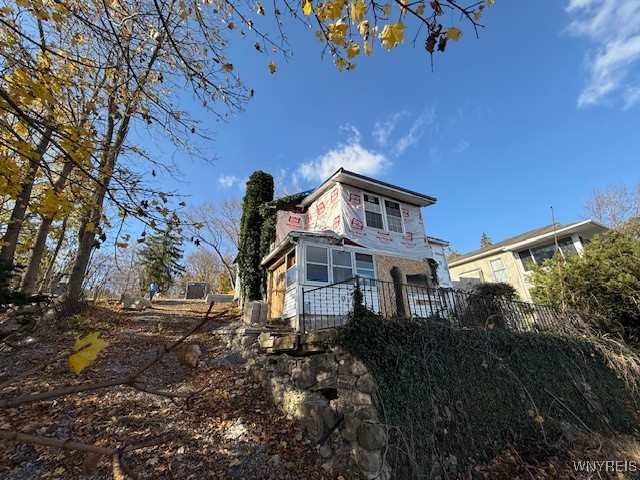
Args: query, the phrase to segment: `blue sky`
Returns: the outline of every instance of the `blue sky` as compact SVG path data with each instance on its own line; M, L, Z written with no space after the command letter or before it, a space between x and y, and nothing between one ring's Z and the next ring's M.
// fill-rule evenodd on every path
M433 72L421 38L412 46L413 31L407 30L407 43L388 53L377 45L372 57L360 58L355 71L339 73L329 58L321 59L321 46L310 29L290 23L287 30L295 55L287 62L273 55L279 69L272 76L267 69L269 59L253 50L254 38L232 38L229 57L245 83L255 90L255 97L242 113L228 122L212 125L217 134L212 154L219 158L212 167L181 161L186 184L175 185L193 204L242 196L244 183L253 170L262 169L277 177L277 190L289 192L315 187L340 166L438 198L437 204L423 210L427 234L449 240L454 249L463 253L478 248L482 231L495 241L551 223L550 205L554 206L557 220L564 223L586 218L583 205L594 189L624 183L631 187L640 179L640 0L553 0L522 2L499 0L482 18L485 25L478 40L463 22L464 35L458 43L450 42L444 54L435 55Z

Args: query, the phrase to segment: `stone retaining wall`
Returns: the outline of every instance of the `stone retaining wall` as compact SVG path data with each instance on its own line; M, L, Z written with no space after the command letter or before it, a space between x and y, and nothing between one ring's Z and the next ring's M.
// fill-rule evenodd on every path
M338 426L322 445L318 445L319 453L324 460L323 466L329 473L337 469L343 471L354 465L367 480L387 480L391 478L390 469L384 462L384 454L387 443L387 429L381 422L373 401L376 388L375 380L364 364L340 347L332 347L326 352L304 357L298 357L285 354L265 355L259 351L256 332L232 334L226 333L229 346L243 353L255 375L270 392L274 401L287 417L295 421L307 439L316 445L339 422Z

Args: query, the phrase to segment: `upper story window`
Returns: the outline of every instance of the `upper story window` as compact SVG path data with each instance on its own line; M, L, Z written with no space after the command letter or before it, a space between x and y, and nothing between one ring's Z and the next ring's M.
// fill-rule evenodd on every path
M518 252L518 256L522 262L525 271L530 271L533 265L541 265L547 259L552 258L556 251L556 246L554 241L553 243L529 249L525 249ZM571 237L565 237L558 240L558 246L564 255L569 255L578 253Z
M385 206L387 218L388 230L394 232L403 233L402 219L400 207L400 204L389 200L385 200Z
M380 198L370 195L364 194L364 199L365 217L367 226L378 229L384 229L383 222L380 204Z
M384 211L382 208L382 203L381 198L376 196L364 193L364 200L365 220L368 227L399 233L404 233L400 203L389 200L384 200Z

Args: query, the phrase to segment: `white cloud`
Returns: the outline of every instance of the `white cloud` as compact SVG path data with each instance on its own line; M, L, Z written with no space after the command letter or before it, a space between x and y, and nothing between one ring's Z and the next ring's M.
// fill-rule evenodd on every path
M463 139L459 139L457 144L452 151L453 155L456 156L460 155L462 153L469 148L470 144L467 140L462 138Z
M380 122L376 122L372 133L377 143L381 146L386 146L389 138L396 126L400 119L405 116L409 115L409 112L405 111L399 111L389 116L386 121Z
M239 178L234 175L222 175L217 180L219 185L223 188L230 188L234 186L236 184L241 185L243 180Z
M425 129L424 127L433 124L436 118L435 107L430 107L423 112L413 123L408 132L398 140L396 141L394 150L396 155L400 155L409 147L418 142L424 133Z
M581 107L606 103L622 103L624 107L628 108L640 102L640 95L638 95L640 66L640 2L636 0L569 0L566 10L572 19L566 30L575 36L586 37L594 45L586 57L586 65L589 75L588 82L578 97L578 103Z
M360 132L353 126L347 127L351 132L351 136L347 142L342 144L311 161L301 164L298 170L301 177L308 181L323 181L327 179L341 167L353 172L371 176L377 175L384 171L391 163L386 155L368 149L362 146Z

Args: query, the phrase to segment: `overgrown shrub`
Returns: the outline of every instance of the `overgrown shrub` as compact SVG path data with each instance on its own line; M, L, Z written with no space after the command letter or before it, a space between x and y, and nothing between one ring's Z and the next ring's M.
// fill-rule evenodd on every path
M563 430L588 428L600 432L615 430L628 433L634 426L630 405L637 401L626 385L608 368L606 359L595 345L586 340L551 334L535 335L498 330L486 331L453 328L433 322L402 320L386 320L367 315L353 318L343 329L338 341L368 366L378 385L377 406L391 432L387 460L394 470L394 479L433 478L438 474L437 464L450 465L451 455L455 456L459 471L468 470L502 450L508 442L560 441Z
M639 337L640 327L640 240L618 231L611 231L602 235L598 235L586 246L582 257L576 255L548 260L540 267L534 268L531 279L534 286L531 292L537 300L563 308L585 312L599 330L606 333L622 333L628 340Z
M467 302L462 308L458 316L458 321L462 326L479 327L483 327L489 323L499 328L505 328L505 318L503 314L509 303L516 299L516 291L512 285L505 283L480 283L473 286L472 292L467 298Z
M262 234L264 219L261 208L264 203L273 200L274 188L273 178L270 174L260 171L256 171L250 177L246 185L246 191L243 201L243 208L239 241L239 250L237 259L240 279L240 290L243 300L260 300L266 288L266 271L259 265L265 250L265 240Z

